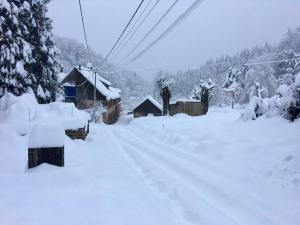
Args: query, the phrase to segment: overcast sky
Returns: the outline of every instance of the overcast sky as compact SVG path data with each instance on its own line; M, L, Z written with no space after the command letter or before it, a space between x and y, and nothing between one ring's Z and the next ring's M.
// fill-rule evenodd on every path
M289 27L294 28L300 24L300 0L205 0L187 19L140 59L134 63L125 67L135 69L145 74L145 78L150 77L151 68L184 69L197 67L207 59L225 54L234 54L244 48L253 46L257 44L263 44L267 41L276 44ZM91 47L103 55L107 53L114 43L137 6L141 0L81 0L84 12L88 38ZM83 42L83 33L81 25L79 8L77 0L52 0L49 6L49 16L54 20L54 33L61 36L73 38ZM172 3L175 0L161 0L153 13L137 34L119 56L111 59L116 63L134 46ZM179 2L171 13L136 53L153 40L177 18L194 0L179 0ZM149 0L144 0L146 4Z

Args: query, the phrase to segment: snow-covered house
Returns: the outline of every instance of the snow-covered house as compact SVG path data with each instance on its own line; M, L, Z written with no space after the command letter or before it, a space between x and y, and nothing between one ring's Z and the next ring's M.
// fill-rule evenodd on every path
M64 86L65 92L67 99L73 99L74 102L77 108L81 109L85 109L92 108L94 103L94 90L95 76L96 74L96 104L100 105L106 109L106 112L103 116L103 121L110 124L115 122L118 118L120 112L121 92L119 89L112 87L110 82L103 78L97 73L95 74L94 71L89 68L84 67L80 66L76 66L63 78L61 82Z
M149 95L150 96L145 97L133 110L133 113L135 118L145 116L151 115L158 116L162 116L162 105Z

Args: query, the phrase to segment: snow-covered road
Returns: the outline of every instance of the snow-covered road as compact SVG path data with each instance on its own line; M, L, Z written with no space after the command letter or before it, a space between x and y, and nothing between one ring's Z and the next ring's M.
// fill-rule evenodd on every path
M124 116L115 126L93 125L86 142L66 140L66 167L60 168L44 165L30 171L24 172L26 157L24 145L27 137L19 137L15 145L22 149L22 154L16 154L21 149L14 149L8 153L1 144L0 153L6 153L6 158L13 157L17 159L15 164L0 159L0 225L64 224L147 225L188 224L211 225L287 225L298 225L300 220L300 158L299 121L292 124L281 118L275 118L244 122L238 120L239 110L216 109L210 111L209 115L196 118L180 115L173 117L148 118L132 119Z

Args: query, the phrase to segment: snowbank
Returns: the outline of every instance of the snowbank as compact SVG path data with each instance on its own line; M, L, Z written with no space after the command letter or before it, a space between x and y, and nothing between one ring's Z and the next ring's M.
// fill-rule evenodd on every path
M7 92L0 100L0 124L10 126L14 128L19 134L23 135L29 132L30 127L30 123L36 118L38 105L34 95L30 94L23 94L21 97L17 97Z
M65 129L76 129L85 127L90 119L91 119L89 114L83 111L77 109L73 103L55 102L45 105L40 105L40 116L39 120L57 121L61 122L61 123Z
M0 123L2 126L6 126L14 128L20 135L24 135L28 134L33 126L37 123L43 122L54 123L59 123L66 129L76 129L85 127L90 119L90 115L86 112L77 109L73 103L55 102L48 104L43 104L39 105L36 100L34 95L30 94L24 94L19 97L17 97L9 93L8 93L0 99Z
M64 128L60 123L54 122L43 122L35 125L32 129L30 135L28 144L28 148L39 148L56 147L60 147L64 146L65 134Z

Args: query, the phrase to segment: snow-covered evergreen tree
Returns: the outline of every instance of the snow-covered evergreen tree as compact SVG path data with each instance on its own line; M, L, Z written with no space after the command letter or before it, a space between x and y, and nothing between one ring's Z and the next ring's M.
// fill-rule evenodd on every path
M19 19L20 15L24 14L27 9L28 2L24 0L23 1L9 0L3 0L0 5L0 74L1 72L0 81L0 98L4 91L6 90L16 95L20 95L25 92L27 88L30 84L31 80L26 70L26 68L29 64L33 62L32 57L31 46L25 39L23 34L27 30L27 26L23 21Z
M52 21L46 16L47 8L46 6L49 0L3 0L0 5L0 49L1 53L0 68L1 73L0 82L0 95L6 90L18 95L24 93L30 87L37 96L38 88L43 90L44 95L39 98L40 102L48 102L55 99L55 94L58 86L57 79L57 74L59 66L57 59L58 51L54 45L51 32L52 27L51 25Z
M288 29L288 30L281 41L279 45L279 50L282 51L287 51L292 50L298 53L300 53L300 27L299 25L296 29L292 30L293 29Z
M231 69L230 67L226 73L226 81L223 86L224 91L230 94L232 98L231 103L233 109L234 107L234 103L235 95L237 90L240 85L239 79L240 81L239 75L239 71L235 68L232 67Z
M275 64L277 65L274 66L276 74L275 74L278 79L280 84L286 83L284 84L291 85L294 81L295 77L294 77L298 69L300 62L300 56L297 55L294 51L290 49L291 50L285 50L281 52L276 56L276 60L283 61Z
M28 32L25 37L27 41L31 44L32 48L32 55L34 60L28 67L28 72L31 77L33 82L32 87L36 95L38 91L38 87L42 88L45 95L40 97L40 102L48 102L55 99L57 89L58 85L57 78L57 74L59 71L59 64L57 58L59 51L55 46L53 41L52 28L52 23L51 19L47 17L47 5L50 0L30 0L30 4L32 13L32 17L25 18L27 23Z

